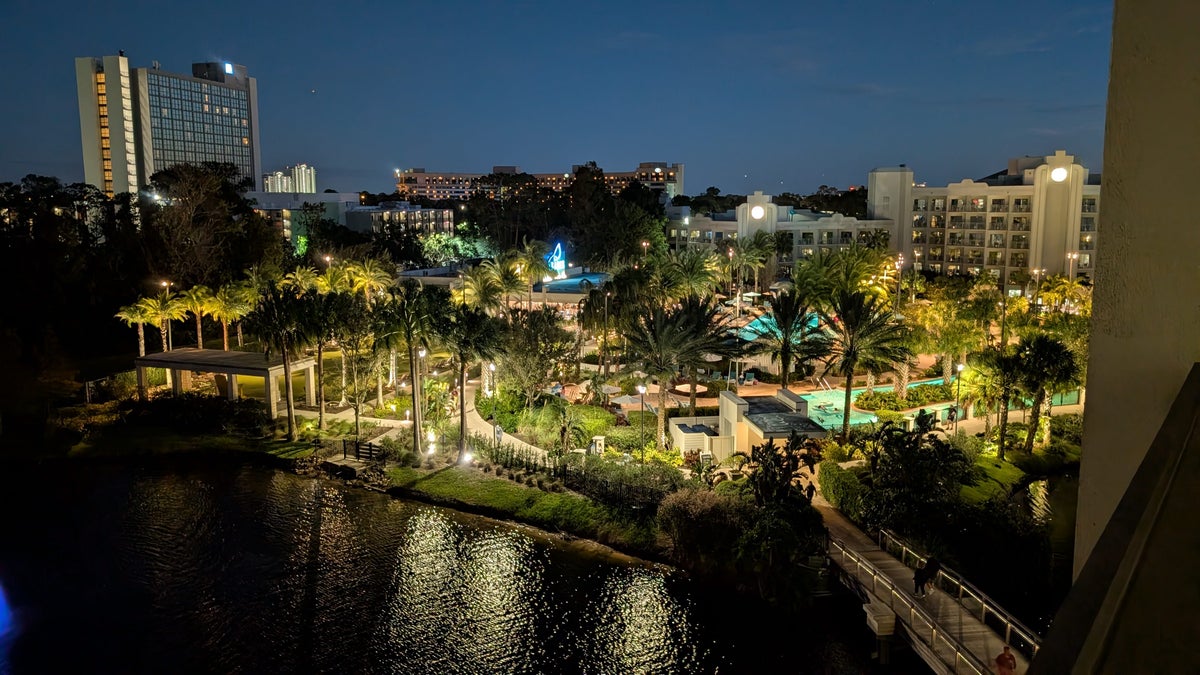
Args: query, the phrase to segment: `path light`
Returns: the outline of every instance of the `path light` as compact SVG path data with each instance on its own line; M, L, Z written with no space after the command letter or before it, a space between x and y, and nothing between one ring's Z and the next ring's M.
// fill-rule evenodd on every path
M962 373L965 368L965 364L960 363L956 365L957 374L956 379L956 394L954 414L954 429L957 434L958 422L960 414L959 410L961 390L961 381Z
M636 388L640 396L641 400L640 430L639 437L642 453L642 463L645 464L644 422L645 424L644 413L645 409L644 396L647 389L643 384L639 384Z
M464 453L463 458L463 463L466 464L470 464L472 460L472 455L469 453Z

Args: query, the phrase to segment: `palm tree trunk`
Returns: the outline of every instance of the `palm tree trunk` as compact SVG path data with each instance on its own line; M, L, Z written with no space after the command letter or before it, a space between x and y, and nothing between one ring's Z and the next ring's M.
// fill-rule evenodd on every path
M690 415L695 416L696 414L697 387L698 383L697 378L697 370L695 366L690 367L690 380L691 388L689 398Z
M1028 454L1032 453L1034 443L1038 434L1042 411L1046 397L1045 389L1041 388L1036 394L1029 420L1029 425L1024 445L1024 452Z
M228 323L226 319L222 319L221 323L222 327L223 341L223 345L224 351L229 351L229 338Z
M316 367L318 416L318 426L321 431L327 428L324 391L323 382L323 358L324 340L318 340L316 346Z
M162 345L162 350L164 353L168 351L167 330L165 321L161 321L159 326Z
M866 374L866 388L865 393L869 394L873 394L876 381L876 375L874 371L868 370Z
M953 362L952 355L948 353L945 353L941 355L942 357L942 371L943 383L948 384L950 383L953 377Z
M664 378L660 378L659 387L659 393L658 397L659 401L656 424L656 447L660 450L665 450L665 432L666 424L667 396L669 380Z
M1005 447L1009 408L1009 402L1011 395L1007 388L1002 391L999 403L999 427L998 432L999 436L998 441L998 457L1002 462L1005 458Z
M339 406L343 406L347 405L347 400L346 391L347 387L346 374L347 360L344 346L339 345L341 357L341 380L340 384L341 388L341 398L339 402Z
M899 400L906 400L911 373L911 363L907 359L896 364L896 380L894 388L894 392Z
M294 398L291 371L290 357L288 346L285 341L282 347L281 354L283 358L284 376L285 380L284 383L286 402L287 426L287 439L294 442L297 438L296 432Z
M459 410L460 416L458 452L457 462L461 462L465 452L467 436L466 409L465 400L465 388L467 372L467 361L464 354L460 354L459 375Z
M383 377L382 368L376 371L376 397L375 402L376 408L381 408L383 405L384 396L383 389Z
M792 355L791 348L791 335L783 335L783 343L780 350L780 373L781 387L785 390L789 389L791 370Z
M408 341L408 351L411 389L412 396L411 401L413 424L413 451L419 460L422 456L422 426L420 384L418 380L416 358L410 337Z
M843 415L842 441L846 441L849 437L850 423L850 414L852 398L853 369L849 369L850 374L846 376Z
M144 325L140 323L137 324L139 358L145 356L145 340Z
M200 313L196 313L195 318L196 322L197 336L197 348L203 350L202 320L202 316Z
M242 321L238 321L236 327L237 339L239 348L244 347L243 330Z

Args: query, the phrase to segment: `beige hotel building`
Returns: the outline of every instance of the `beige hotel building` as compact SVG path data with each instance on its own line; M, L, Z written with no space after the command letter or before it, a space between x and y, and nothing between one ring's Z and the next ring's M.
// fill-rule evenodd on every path
M479 180L488 174L443 172L430 172L422 167L394 171L397 191L402 197L420 197L432 199L465 199L478 190L482 190L492 194L498 186L481 185ZM633 171L609 173L604 174L605 181L612 193L617 194L635 180L652 190L666 194L668 200L683 193L684 169L683 163L643 162ZM561 191L571 184L575 170L580 167L574 166L571 172L533 174L540 187ZM491 174L510 175L522 173L518 166L494 166Z

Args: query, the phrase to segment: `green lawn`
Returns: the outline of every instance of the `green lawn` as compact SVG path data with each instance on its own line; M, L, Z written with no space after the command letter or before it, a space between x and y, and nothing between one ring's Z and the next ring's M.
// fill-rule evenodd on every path
M194 452L265 452L282 458L297 459L310 455L313 451L311 443L252 439L223 435L184 435L165 429L151 427L135 428L111 430L98 437L86 440L75 445L69 451L69 456L87 456L108 457L138 455L157 455Z
M995 496L1008 496L1014 486L1020 482L1025 475L1024 471L1008 461L1002 461L992 456L980 456L976 462L976 468L981 470L983 475L978 484L974 486L964 486L960 491L961 496L967 503L982 503Z
M512 518L547 530L564 532L598 541L629 551L653 554L658 553L656 543L657 531L652 525L630 521L616 516L606 507L580 495L568 492L548 492L471 468L452 466L434 470L426 470L401 467L389 469L391 484L432 498L436 501L455 502L490 509Z

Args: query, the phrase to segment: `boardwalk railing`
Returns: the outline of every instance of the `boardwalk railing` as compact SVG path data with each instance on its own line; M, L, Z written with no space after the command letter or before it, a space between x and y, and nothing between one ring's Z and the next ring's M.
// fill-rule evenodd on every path
M1004 641L1032 662L1041 645L1041 637L1010 614L979 589L967 581L962 575L947 567L942 567L933 583L984 624L992 628L1003 637ZM879 534L879 545L882 550L896 557L905 565L915 568L928 559L915 550L904 540L888 530L881 530Z
M836 538L829 537L829 554L838 556L840 566L868 588L875 598L885 602L895 614L906 626L909 634L929 648L938 659L954 673L983 675L992 673L988 665L960 642L949 632L943 629L927 611L915 603L912 598L897 587L897 583L863 557Z

